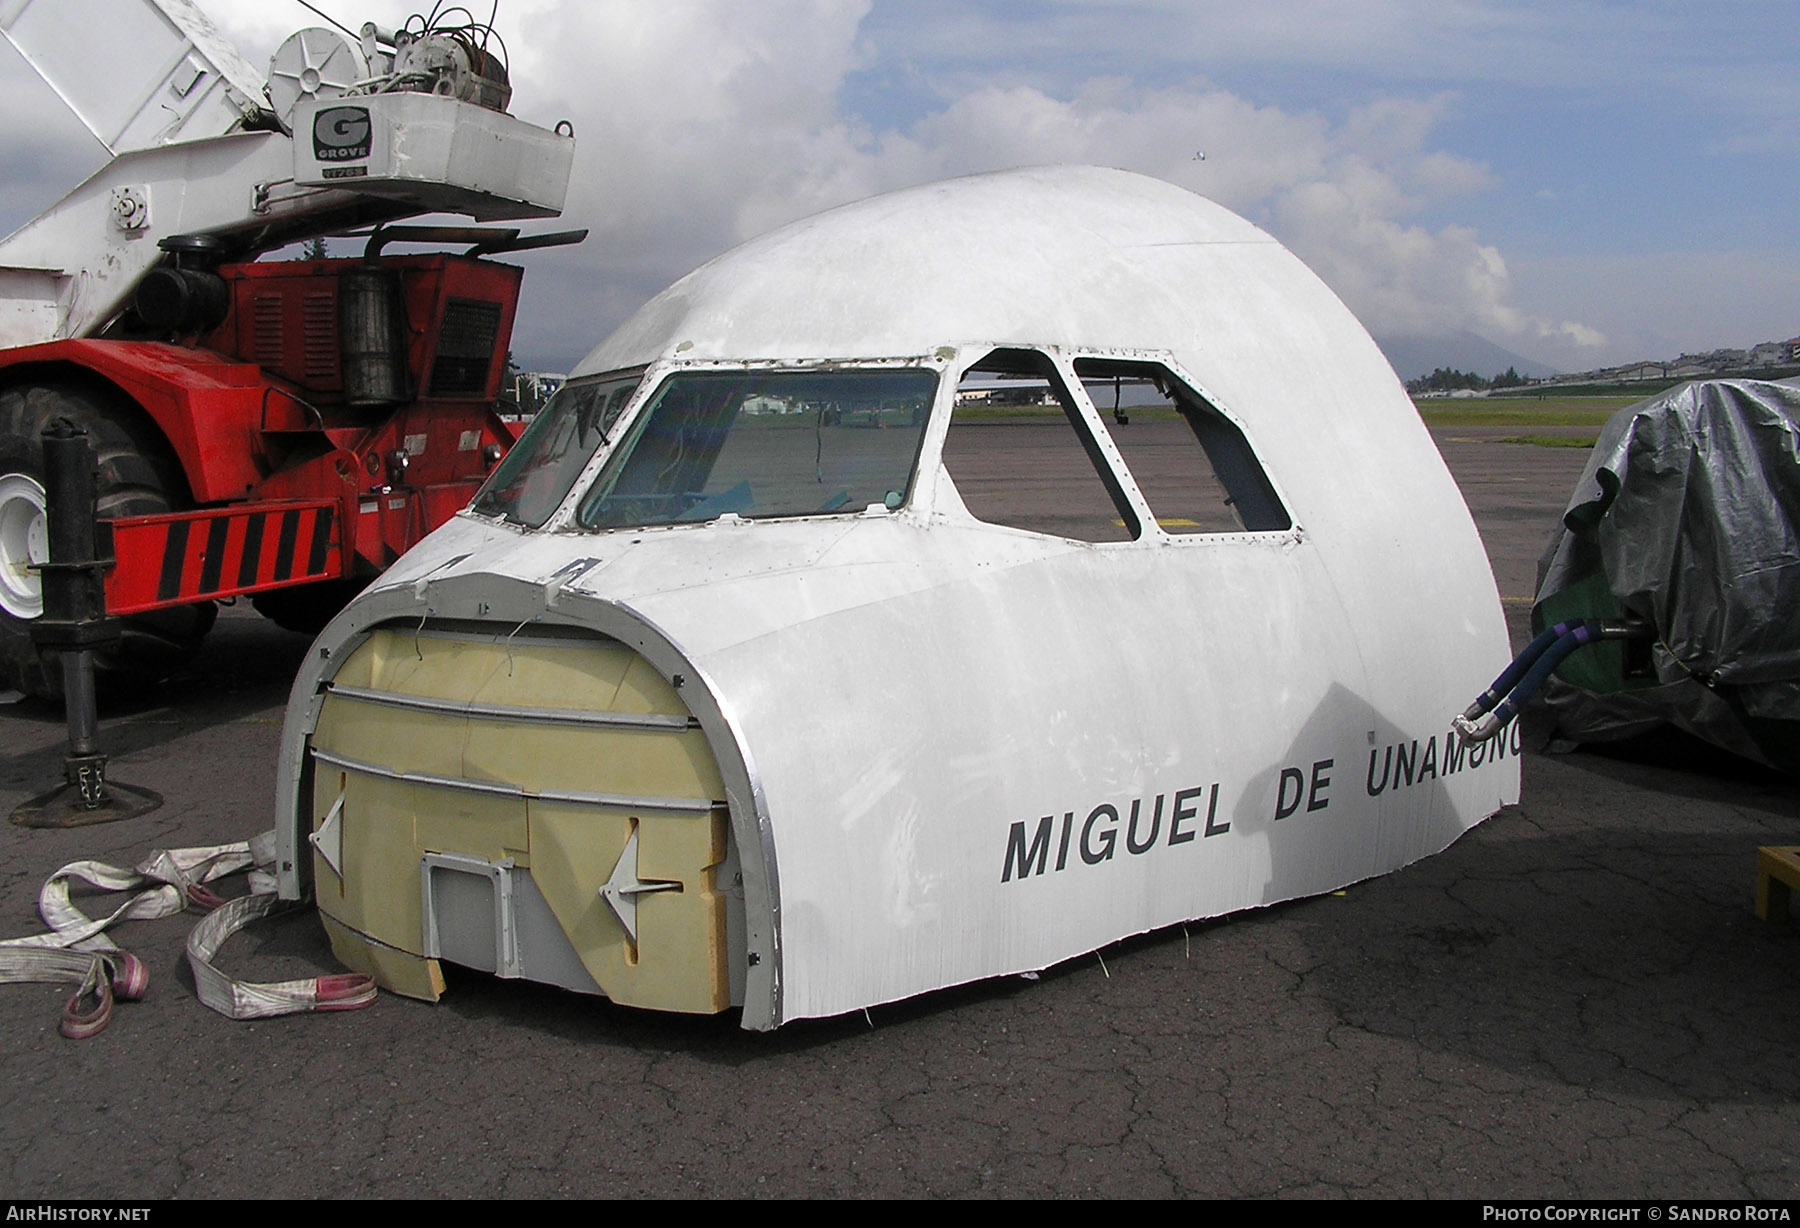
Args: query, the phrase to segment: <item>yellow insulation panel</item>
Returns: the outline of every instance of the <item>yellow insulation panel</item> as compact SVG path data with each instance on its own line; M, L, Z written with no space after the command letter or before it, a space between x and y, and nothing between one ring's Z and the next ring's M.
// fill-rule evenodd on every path
M646 714L688 715L675 689L628 646L614 642L586 641L559 643L515 639L512 643L434 636L401 628L374 631L334 678L339 683L432 698L554 708Z
M725 902L714 876L726 853L729 819L722 804L700 812L540 798L541 791L713 802L724 796L720 775L706 738L698 728L618 728L428 710L328 694L314 736L314 747L389 772L507 785L526 794L520 798L317 765L313 822L316 830L344 789L342 880L315 854L319 904L334 928L333 944L365 953L343 961L412 996L435 997L423 950L420 866L424 853L457 854L496 863L508 858L530 873L588 972L613 1001L648 1008L712 1014L729 1006ZM678 692L632 649L609 640L554 642L438 636L402 628L376 632L343 665L333 682L434 701L554 711L611 712L689 717ZM636 875L643 882L679 882L680 888L637 894L637 941L633 941L599 891L613 877L633 831L638 833Z
M707 814L647 815L568 804L533 802L530 817L535 857L532 876L589 972L611 1000L630 1006L694 1013L716 1013L730 1006L725 946L725 900L716 888L714 869L725 856L725 812L721 809ZM617 864L634 827L638 831L637 878L678 882L681 889L638 894L636 944L599 894Z
M523 787L527 792L603 792L635 796L684 798L705 801L722 796L722 784L703 731L619 729L565 725L536 725L525 722L482 722L478 732L471 735L458 775L482 781L503 781Z
M688 710L675 689L641 656L626 650L631 659L608 710L626 713L651 714L676 714L689 715Z
M316 746L361 762L392 769L450 777L463 776L464 746L470 734L468 718L455 714L420 711L331 696L323 707L313 741Z
M623 811L560 803L533 801L529 819L537 855L531 875L591 976L609 993L625 984L633 972L631 941L610 907L599 897L599 890L609 879L627 843L633 826L631 815Z
M335 782L345 782L339 825L342 877L335 873L322 853L314 853L315 891L321 912L382 942L418 954L423 951L419 856L413 822L419 787L379 777L327 769L320 772L314 792L313 830L318 831L337 798Z
M510 858L519 864L529 865L529 836L525 800L451 789L418 787L414 791L414 848L420 853L456 853L497 863Z
M721 807L708 814L646 820L639 825L638 873L640 880L674 880L683 882L683 890L640 895L638 907L637 966L646 997L659 996L638 1004L671 1010L717 1012L730 1005L725 943L725 898L717 889L715 869L726 853L727 814ZM699 994L709 980L711 988L705 1002L685 996ZM708 867L697 875L689 868L697 864ZM665 1003L661 994L682 995Z
M373 977L380 986L401 995L436 1002L444 990L445 984L438 961L395 949L375 941L336 921L327 914L324 923L334 955L347 968Z

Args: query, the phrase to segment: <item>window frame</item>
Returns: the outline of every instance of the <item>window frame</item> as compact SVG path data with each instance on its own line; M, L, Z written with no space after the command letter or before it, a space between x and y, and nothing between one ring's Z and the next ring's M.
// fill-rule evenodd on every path
M1274 479L1270 469L1242 422L1188 376L1169 354L1149 355L1124 351L1071 351L1064 352L1063 364L1090 410L1121 471L1131 478L1132 487L1149 516L1148 522L1159 536L1175 542L1190 539L1264 537L1283 538L1298 533L1298 524L1289 500ZM1168 373L1198 404L1201 411L1215 414L1236 436L1243 453L1236 461L1253 463L1256 471L1251 480L1259 479L1266 489L1253 493L1271 501L1288 523L1282 527L1171 533L1157 522L1154 511L1112 436L1112 428L1105 422L1105 412L1092 403L1076 365L1084 361L1107 362L1138 366L1158 366ZM1220 473L1217 461L1186 412L1175 406L1192 435L1192 442L1199 457L1211 467L1214 478L1229 496L1233 490Z
M984 341L944 344L929 354L823 360L667 359L570 377L569 383L618 379L637 372L638 383L605 442L591 455L554 512L536 527L485 513L472 512L485 523L500 524L526 533L575 532L585 535L650 532L703 526L714 521L622 528L588 529L576 522L577 509L619 443L631 434L639 416L673 374L696 371L845 371L915 367L933 371L939 380L919 444L905 502L885 516L920 524L945 518L996 531L1102 550L1131 549L1146 545L1205 548L1224 543L1289 543L1306 536L1294 503L1241 418L1165 350ZM954 411L957 389L970 371L997 350L1031 351L1048 357L1056 377L1073 402L1071 421L1103 485L1115 484L1135 513L1138 533L1130 540L1091 542L980 520L970 512L957 492L945 497L943 483L955 492L955 482L943 463L943 448ZM1073 364L1082 359L1161 366L1199 402L1234 428L1290 522L1289 528L1172 534L1160 526ZM849 508L840 512L742 522L762 524L867 516L870 509Z
M915 452L905 502L886 516L901 516L918 504L929 457L936 455L931 441L938 424L955 350L942 346L930 355L873 356L864 358L821 360L767 359L668 359L571 376L568 383L604 382L639 372L637 388L615 421L607 441L591 455L553 513L538 526L527 526L486 513L473 513L488 523L500 524L528 533L577 533L588 537L602 534L655 532L702 527L717 521L699 521L626 527L586 528L578 520L580 506L621 442L633 435L639 419L671 378L686 373L844 372L916 369L932 372L938 381ZM872 515L867 507L848 507L838 512L740 520L745 524L771 524Z
M568 377L538 412L499 462L495 465L471 499L467 511L483 520L527 532L541 531L554 525L567 505L571 494L583 484L597 457L609 453L620 437L618 426L628 420L641 397L649 374L649 368L639 365L594 374ZM476 506L493 482L497 480L521 445L531 438L532 429L542 420L547 430L554 417L546 418L551 402L561 396L578 394L582 389L613 384L623 386L626 380L636 380L630 394L610 422L602 420L597 427L601 439L574 472L570 482L546 516L534 522L502 512L489 511ZM616 389L607 400L617 398Z
M1145 545L1205 548L1224 543L1287 543L1302 540L1304 532L1294 505L1240 417L1190 374L1168 350L1049 345L1020 342L983 342L955 345L956 358L939 387L940 401L926 441L927 458L934 469L928 513L960 519L995 531L1019 534L1101 550L1134 549ZM1047 356L1059 382L1073 400L1076 413L1070 418L1104 485L1115 483L1135 512L1139 525L1136 537L1121 541L1088 541L982 520L968 510L942 457L957 392L965 377L995 352L1004 350L1032 351ZM1075 369L1075 363L1083 359L1160 366L1196 400L1234 429L1290 524L1285 528L1172 534L1158 525L1151 507ZM1194 446L1201 460L1211 461L1197 435ZM939 484L948 482L953 498L943 498Z
M994 528L1097 547L1116 547L1135 543L1143 538L1146 519L1142 497L1129 482L1129 475L1103 431L1096 431L1089 404L1084 408L1080 395L1047 347L1019 345L994 345L979 348L975 359L957 364L955 382L949 382L949 396L936 442L936 470L949 481L963 510L977 523ZM971 373L999 355L1023 355L1031 365L1041 365L1041 372L1032 372L1033 378L1043 378L1051 389L1080 448L1092 466L1095 478L1120 516L1127 537L1123 540L1070 537L1009 523L980 518L970 509L943 455L956 414L956 398Z
M703 370L691 368L666 373L640 412L621 428L612 453L570 508L571 527L588 533L649 529L711 523L726 518L748 522L768 522L869 515L895 512L909 503L918 484L922 451L943 373L921 364L858 364L733 366ZM717 443L705 457L708 484L715 480L714 471L739 431L752 430L738 420L750 398L741 390L741 384L797 378L800 382L838 377L848 380L881 375L904 378L923 377L931 381L921 414L908 427L916 432L903 470L897 463L892 472L903 477L898 502L888 505L851 499L838 506L815 510L790 509L766 513L724 511L697 517L682 516L616 523L592 522L616 497L627 504L639 496L618 494L618 484L635 474L639 451L645 447L645 432L678 381L686 381L698 393L711 383L727 390L718 407L734 404L728 415L715 424L693 424L695 428L718 433ZM738 484L744 486L755 473L749 473ZM733 383L740 385L738 393L729 391ZM836 430L835 419L823 425Z

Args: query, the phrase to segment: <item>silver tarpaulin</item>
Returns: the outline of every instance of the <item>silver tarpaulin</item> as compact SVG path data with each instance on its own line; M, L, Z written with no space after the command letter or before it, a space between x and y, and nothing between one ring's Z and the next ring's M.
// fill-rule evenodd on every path
M1533 617L1537 628L1572 617L1633 618L1647 623L1654 637L1647 659L1630 660L1624 649L1589 649L1573 656L1543 693L1561 735L1578 741L1607 740L1643 732L1665 721L1733 751L1791 771L1800 771L1800 382L1739 381L1691 382L1625 409L1608 420L1540 566L1540 582Z

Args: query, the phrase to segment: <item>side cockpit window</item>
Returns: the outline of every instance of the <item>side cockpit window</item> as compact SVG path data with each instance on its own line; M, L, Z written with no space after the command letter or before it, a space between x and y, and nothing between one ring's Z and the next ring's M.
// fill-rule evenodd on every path
M1076 359L1075 370L1138 487L1164 532L1177 535L1289 530L1293 521L1239 428L1159 362Z
M473 501L471 510L533 528L543 525L568 494L593 454L610 440L611 432L639 383L642 371L565 383L534 417L524 434L501 461Z
M1130 541L1141 534L1139 519L1077 410L1074 400L1048 356L1035 350L995 350L969 369L961 381L941 458L969 514L984 522L1088 542Z

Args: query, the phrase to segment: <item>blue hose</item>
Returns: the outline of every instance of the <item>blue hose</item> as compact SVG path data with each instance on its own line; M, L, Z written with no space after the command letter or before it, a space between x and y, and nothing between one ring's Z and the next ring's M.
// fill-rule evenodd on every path
M1564 622L1555 624L1535 637L1485 692L1475 700L1463 714L1468 720L1473 720L1492 710L1494 706L1513 690L1535 662L1567 633L1585 625L1591 620L1585 620L1574 623Z
M1636 632L1624 625L1591 620L1558 623L1537 636L1464 713L1452 719L1452 726L1466 744L1490 739L1509 723L1563 661L1577 649L1603 639L1624 638Z

